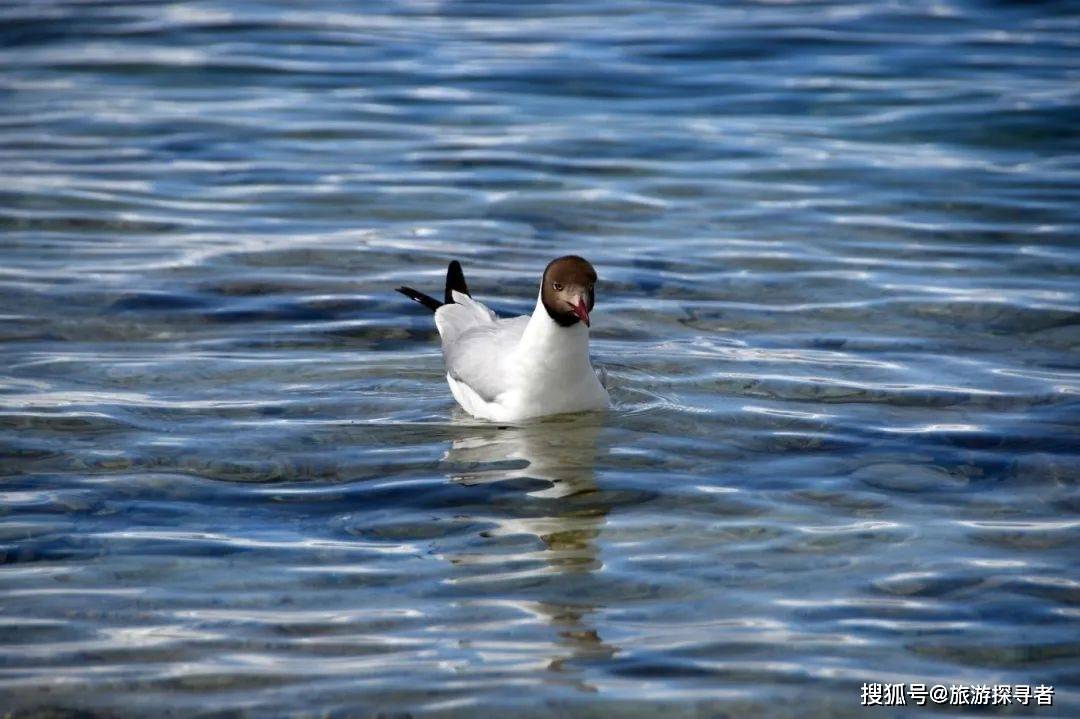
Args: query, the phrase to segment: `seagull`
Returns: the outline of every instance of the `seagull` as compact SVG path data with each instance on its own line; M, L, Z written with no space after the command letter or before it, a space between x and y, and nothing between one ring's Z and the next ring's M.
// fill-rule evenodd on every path
M434 312L435 324L440 335L448 385L456 401L467 413L482 419L500 422L515 422L549 415L606 409L611 402L600 376L592 367L589 356L590 313L594 305L597 274L589 261L571 254L551 261L543 272L535 308L531 315L500 319L488 307L470 296L459 261L449 262L443 302L410 287L400 286L396 290Z

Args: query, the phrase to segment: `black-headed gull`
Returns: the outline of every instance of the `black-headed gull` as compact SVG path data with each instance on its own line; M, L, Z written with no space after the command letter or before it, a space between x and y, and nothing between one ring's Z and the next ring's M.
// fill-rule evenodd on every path
M492 310L470 297L460 264L453 260L448 268L443 302L409 287L400 287L396 290L433 311L441 340L449 387L458 404L469 413L482 419L511 422L548 415L602 409L609 406L608 394L589 361L589 313L594 305L597 275L591 264L579 256L564 256L551 261L544 270L535 308L531 316L499 319Z

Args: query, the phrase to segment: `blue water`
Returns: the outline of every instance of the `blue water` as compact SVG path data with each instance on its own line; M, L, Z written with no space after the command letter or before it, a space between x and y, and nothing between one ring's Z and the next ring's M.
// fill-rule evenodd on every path
M1075 3L935 2L253 2L221 0L195 3L21 2L0 4L0 712L17 717L238 716L835 717L1004 714L1080 716L1080 123L1080 14ZM530 311L543 264L568 251L587 256L600 272L592 351L611 377L614 410L509 428L471 420L452 404L429 314L392 291L401 282L437 292L448 259L462 260L474 294L505 314ZM1053 685L1053 706L861 708L862 683Z

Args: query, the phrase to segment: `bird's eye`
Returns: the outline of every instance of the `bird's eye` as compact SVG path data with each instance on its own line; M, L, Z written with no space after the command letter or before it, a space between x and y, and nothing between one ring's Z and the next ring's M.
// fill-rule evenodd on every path
M555 291L560 291L563 289L563 285L561 283L555 282L552 286Z

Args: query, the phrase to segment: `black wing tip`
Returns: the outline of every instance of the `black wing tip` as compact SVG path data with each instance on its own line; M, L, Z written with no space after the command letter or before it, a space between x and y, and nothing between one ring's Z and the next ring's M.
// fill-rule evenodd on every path
M446 277L444 297L444 304L453 304L453 292L457 291L467 296L471 296L468 290L461 264L456 260L452 260L448 265Z
M454 291L470 296L460 262L452 259L448 266L446 277L444 295L444 301L441 302L433 297L407 286L398 286L396 291L408 297L434 312L441 306L454 303L453 296Z
M398 286L396 291L417 302L433 312L443 305L438 300L407 286Z

